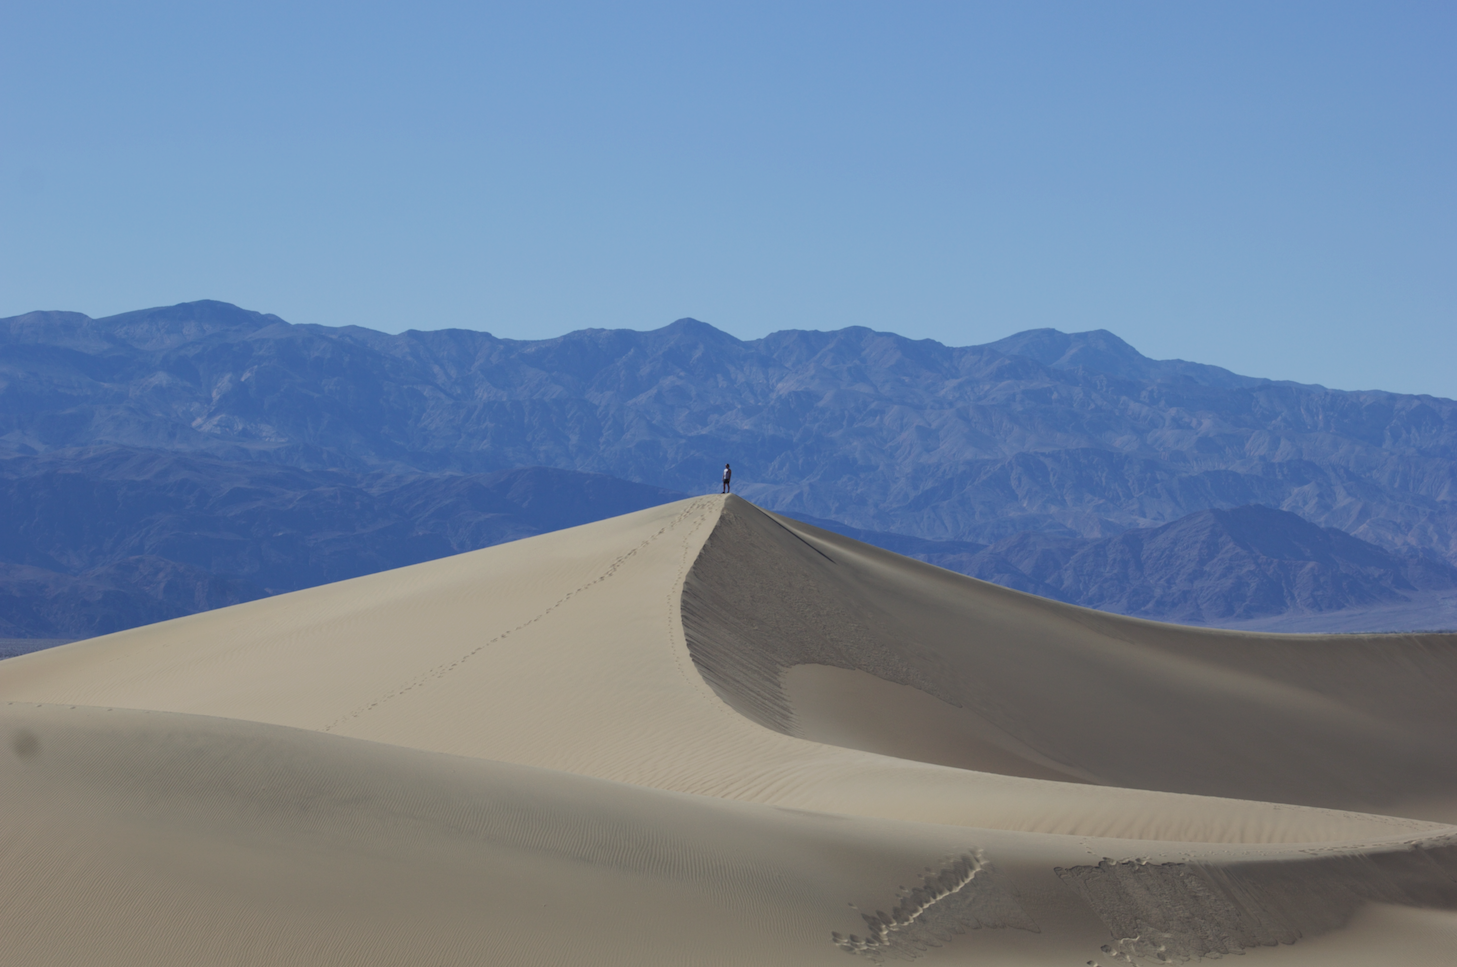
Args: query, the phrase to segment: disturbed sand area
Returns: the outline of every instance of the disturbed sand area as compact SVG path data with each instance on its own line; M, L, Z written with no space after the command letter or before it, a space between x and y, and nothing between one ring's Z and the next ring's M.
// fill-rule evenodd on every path
M839 964L895 962L1089 965L1175 963L1236 953L1269 964L1457 963L1457 816L1457 636L1273 636L1187 629L1084 611L967 579L716 496L0 661L0 855L5 859L3 964Z

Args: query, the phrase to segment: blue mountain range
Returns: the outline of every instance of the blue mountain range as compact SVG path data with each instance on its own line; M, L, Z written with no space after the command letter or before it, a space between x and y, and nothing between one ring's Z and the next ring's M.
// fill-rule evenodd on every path
M1457 401L1374 391L1351 392L1241 376L1194 362L1149 360L1111 333L1032 330L983 346L957 348L857 327L831 332L789 330L746 342L688 318L654 331L584 330L547 340L518 342L471 330L378 331L302 325L212 301L97 318L41 311L0 321L0 635L74 637L408 563L715 489L723 462L733 461L737 491L767 509L824 522L941 564L1037 593L1143 616L1207 622L1390 604L1457 585Z

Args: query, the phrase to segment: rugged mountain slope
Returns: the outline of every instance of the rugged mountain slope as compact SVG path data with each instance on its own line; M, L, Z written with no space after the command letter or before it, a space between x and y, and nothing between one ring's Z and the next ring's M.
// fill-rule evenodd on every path
M940 542L860 530L822 519L802 518L805 522L955 571L1018 590L1099 610L1180 623L1221 624L1277 615L1316 615L1348 609L1385 609L1431 596L1424 592L1457 592L1457 567L1424 556L1395 554L1333 528L1320 528L1291 513L1254 505L1226 510L1200 511L1161 527L1132 529L1114 537L1098 539L1068 538L1036 533L1018 534L989 546L965 542Z
M1062 540L1029 533L993 544L967 573L1005 575L1009 567L1027 577L1031 590L1100 610L1180 622L1204 623L1288 613L1313 613L1396 603L1414 592L1457 589L1457 568L1422 558L1402 558L1333 528L1319 528L1290 513L1257 506L1203 511L1158 528L1132 530L1103 540Z
M0 647L0 658L67 641L148 624L263 597L266 593L249 581L214 575L202 569L152 556L135 556L73 575L29 566L0 563L0 636L8 647Z
M681 494L600 475L533 467L485 475L398 475L344 471L311 471L251 461L227 461L113 446L0 459L0 637L87 637L261 597L415 563L625 513L680 498Z
M365 329L298 326L220 303L195 303L96 320L70 313L35 313L0 322L0 444L20 454L109 443L266 461L307 469L489 472L528 464L594 471L692 493L712 484L724 459L733 460L745 493L767 506L925 538L991 542L1027 530L1090 538L1166 523L1196 511L1255 503L1285 509L1390 549L1413 547L1457 558L1457 402L1429 397L1335 390L1241 377L1210 366L1146 359L1110 333L1027 332L988 346L957 348L860 329L823 332L786 331L745 343L691 319L651 332L586 330L549 340L521 343L461 329L385 335Z
M679 494L601 475L535 468L480 475L424 475L305 470L252 461L226 461L114 446L0 459L0 637L87 637L457 553L604 518L679 498ZM1284 512L1250 507L1197 513L1169 525L1096 540L1021 533L990 546L867 531L811 517L808 522L928 562L1013 588L1085 606L1164 620L1202 623L1399 604L1420 591L1457 589L1457 569L1426 559L1400 556Z

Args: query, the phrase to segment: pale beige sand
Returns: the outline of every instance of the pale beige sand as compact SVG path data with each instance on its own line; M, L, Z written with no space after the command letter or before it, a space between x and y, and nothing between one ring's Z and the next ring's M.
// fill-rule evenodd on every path
M927 963L1111 964L1237 952L1284 963L1366 963L1377 948L1423 963L1446 963L1457 899L1453 753L1454 638L1286 639L1172 628L1051 605L772 517L736 498L711 497L0 662L4 737L0 852L10 870L0 914L13 963L846 963L920 956Z

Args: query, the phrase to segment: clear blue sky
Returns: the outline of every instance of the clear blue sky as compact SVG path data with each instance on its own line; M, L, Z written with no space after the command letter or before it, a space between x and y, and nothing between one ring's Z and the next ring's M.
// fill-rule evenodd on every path
M1457 396L1457 3L1435 3L541 3L84 3L0 3L0 316L51 307L100 314L211 297L303 322L385 329L468 327L531 339L585 327L655 328L689 314L747 339L778 329L863 325L965 346L1033 327L1113 330L1149 355L1211 362L1254 375Z

